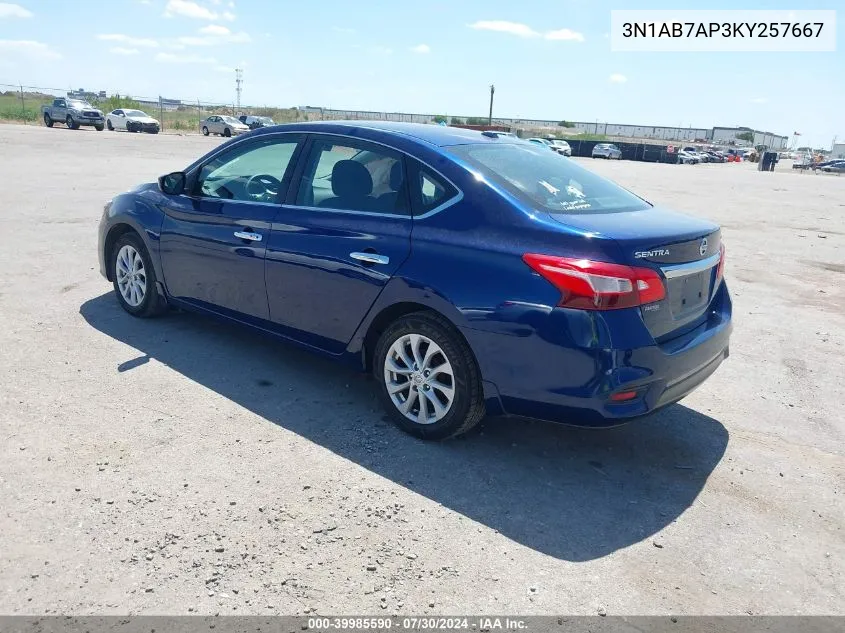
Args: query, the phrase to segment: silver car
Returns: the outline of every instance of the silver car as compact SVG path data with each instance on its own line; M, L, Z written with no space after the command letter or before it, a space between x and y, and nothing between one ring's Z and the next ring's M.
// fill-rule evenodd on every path
M199 127L203 135L208 136L211 134L217 134L227 137L244 133L250 131L250 128L234 117L225 115L212 115L199 122Z
M615 145L607 143L600 143L595 145L591 154L592 158L601 157L608 159L621 159L622 154L620 149Z

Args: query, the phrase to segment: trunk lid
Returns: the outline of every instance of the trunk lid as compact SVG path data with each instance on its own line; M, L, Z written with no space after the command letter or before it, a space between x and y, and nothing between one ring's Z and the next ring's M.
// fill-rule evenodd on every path
M644 323L658 343L670 340L700 326L706 319L707 311L716 290L716 273L720 258L720 228L708 221L655 207L647 210L600 214L550 214L553 219L567 226L591 233L593 239L605 239L616 243L620 251L620 261L612 262L659 270L667 292L663 300L640 307Z

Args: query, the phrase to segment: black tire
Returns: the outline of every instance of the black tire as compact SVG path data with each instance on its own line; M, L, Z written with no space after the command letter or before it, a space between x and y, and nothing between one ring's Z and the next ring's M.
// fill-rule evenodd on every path
M399 428L421 439L442 440L466 433L483 419L485 411L480 371L468 344L445 318L433 312L415 312L402 317L389 326L381 335L376 345L373 360L373 373L378 383L379 397L388 414ZM409 334L419 334L428 338L439 346L452 367L454 377L453 386L455 395L450 408L443 418L431 424L423 424L412 421L400 412L389 395L385 377L385 361L392 345L400 338Z
M227 127L224 130L223 136L226 137L231 137L231 129Z
M43 116L44 122L46 127L51 128L52 128L54 123L49 114L49 113L45 112Z
M167 306L166 301L158 294L155 272L148 252L140 237L135 232L128 232L119 237L114 246L108 260L113 280L113 288L118 301L123 309L131 315L136 317L145 318L156 316L166 311ZM142 258L146 280L146 291L143 301L137 306L132 306L125 300L119 289L116 270L116 259L121 248L126 245L132 246Z
M110 131L114 131L114 128L110 120L107 120L106 125L108 130Z
M127 121L126 124L126 131L130 133L134 132L134 126L132 122L131 121Z
M76 129L78 129L79 125L75 124L71 116L67 115L65 123L66 123L67 128L75 130Z
M96 131L102 131L104 130L104 126L102 125L96 125L94 126Z
M207 127L203 125L202 130L202 134L205 136L209 136L209 131Z

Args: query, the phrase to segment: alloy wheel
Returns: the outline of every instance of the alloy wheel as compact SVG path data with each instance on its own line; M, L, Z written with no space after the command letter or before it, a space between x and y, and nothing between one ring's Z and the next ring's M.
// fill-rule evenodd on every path
M119 290L124 301L133 308L142 304L146 295L147 285L147 277L142 257L133 246L126 244L120 248L115 261L115 274Z
M449 411L455 399L455 380L452 365L441 348L431 338L418 334L406 334L397 339L389 349L384 361L384 379L389 397L400 413L413 422L424 425L434 424L442 419Z

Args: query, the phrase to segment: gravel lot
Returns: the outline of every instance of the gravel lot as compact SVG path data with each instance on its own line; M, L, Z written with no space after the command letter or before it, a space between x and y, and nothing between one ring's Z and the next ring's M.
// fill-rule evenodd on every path
M443 444L417 442L386 423L367 379L291 347L187 313L142 322L123 313L97 270L96 229L104 201L121 190L183 166L221 141L197 136L149 136L0 125L0 172L4 186L0 252L0 614L186 613L221 614L383 613L656 614L845 614L845 458L845 177L793 173L786 165L771 175L746 164L679 166L582 160L589 166L650 199L722 223L728 254L726 275L734 297L735 329L730 358L706 384L682 402L646 419L609 431L576 430L538 422L489 420L471 437Z

